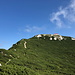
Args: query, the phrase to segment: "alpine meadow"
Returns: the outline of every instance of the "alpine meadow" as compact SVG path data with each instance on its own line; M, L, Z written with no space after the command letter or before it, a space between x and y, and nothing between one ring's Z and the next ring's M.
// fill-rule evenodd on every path
M34 37L27 39L22 39L16 43L12 45L12 47L7 50L3 49L0 49L0 75L75 75L75 39L71 37L66 36L62 36L58 34L38 34L40 35L35 35Z

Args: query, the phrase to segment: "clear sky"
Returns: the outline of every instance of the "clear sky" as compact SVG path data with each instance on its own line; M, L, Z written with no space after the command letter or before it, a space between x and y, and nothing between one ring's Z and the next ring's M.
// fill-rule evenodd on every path
M75 37L75 0L0 0L0 48L4 48L6 49L10 48L13 44L20 40L20 39L25 38L27 39L35 35L40 34L52 34L57 33L61 35L68 36L70 36Z

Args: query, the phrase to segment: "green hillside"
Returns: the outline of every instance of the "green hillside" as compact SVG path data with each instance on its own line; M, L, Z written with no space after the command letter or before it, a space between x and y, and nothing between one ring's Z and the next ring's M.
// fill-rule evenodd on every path
M0 49L0 75L75 75L75 41L70 39L72 38L70 37L62 36L63 38L63 40L59 40L61 39L59 38L58 37L53 35L54 36L46 35L45 36L41 35L43 36L39 38L35 36L29 39L23 39L16 43L17 44L13 44L13 45L10 49L6 50L4 49ZM51 37L53 38L56 37L59 39L55 40L49 40L50 36Z

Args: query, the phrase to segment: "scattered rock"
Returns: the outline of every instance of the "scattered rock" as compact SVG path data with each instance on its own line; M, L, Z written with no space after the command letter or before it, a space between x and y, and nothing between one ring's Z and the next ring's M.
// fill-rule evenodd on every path
M54 40L57 40L56 36L55 38L54 36Z
M52 38L49 39L52 40Z
M39 38L43 36L42 35L40 34L35 37Z
M11 59L8 60L11 61Z
M58 41L64 40L63 36L62 36L58 34L41 34L34 36L37 37L39 40L40 37L44 37L44 39L46 39L45 35L46 36L50 38L49 40L60 40ZM53 38L52 39L52 37L53 37Z
M3 54L6 56L7 56L7 54Z
M75 38L70 38L73 40L75 40Z
M16 51L16 49L13 50Z
M10 55L8 56L12 57L14 56Z
M2 66L1 62L0 65L1 66Z

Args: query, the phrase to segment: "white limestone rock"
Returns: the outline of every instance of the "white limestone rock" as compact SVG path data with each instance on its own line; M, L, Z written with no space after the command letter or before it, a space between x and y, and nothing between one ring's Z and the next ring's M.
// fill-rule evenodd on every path
M71 38L71 40L75 40L75 38Z
M43 37L42 36L40 33L39 35L35 36L39 38L39 37Z
M56 36L55 38L54 36L54 40L57 40Z
M16 49L13 50L16 51Z
M52 38L49 39L52 40Z
M3 54L6 56L7 56L7 54Z
M0 65L1 66L2 66L1 62Z

